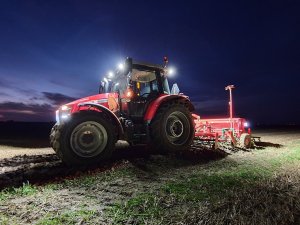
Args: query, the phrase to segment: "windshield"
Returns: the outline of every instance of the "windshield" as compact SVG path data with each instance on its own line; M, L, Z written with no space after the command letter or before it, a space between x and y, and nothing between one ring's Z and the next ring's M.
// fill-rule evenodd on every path
M170 92L168 81L166 76L162 75L154 70L144 70L132 69L132 71L125 75L125 74L118 71L115 73L114 77L110 79L106 78L102 81L100 86L99 93L117 93L121 94L121 95L125 93L128 87L131 87L136 95L140 96L154 92L161 93L169 94Z
M118 71L117 70L113 78L104 78L102 82L101 80L99 91L99 93L124 93L126 89L128 86L128 76L124 75L125 74Z
M137 82L143 83L150 82L154 80L156 80L156 76L155 71L144 71L143 69L143 71L135 69L133 69L130 75L132 81Z
M158 87L157 80L154 80L150 82L143 82L131 81L131 86L134 92L138 96L142 96L146 97L151 93L159 93L159 89Z

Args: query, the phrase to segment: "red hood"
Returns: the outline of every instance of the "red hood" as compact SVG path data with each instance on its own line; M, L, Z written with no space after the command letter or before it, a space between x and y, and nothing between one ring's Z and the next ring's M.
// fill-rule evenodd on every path
M102 93L104 94L99 94L91 96L88 96L74 101L66 104L65 105L73 107L76 106L81 103L87 102L91 102L97 104L102 104L106 105L108 101L108 97L111 96L117 98L118 96L118 94L116 93Z

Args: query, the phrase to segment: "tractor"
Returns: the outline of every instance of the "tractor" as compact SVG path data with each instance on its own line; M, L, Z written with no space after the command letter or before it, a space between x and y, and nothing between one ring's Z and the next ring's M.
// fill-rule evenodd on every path
M99 89L99 94L83 98L61 106L56 112L56 123L51 131L50 138L51 145L61 160L68 165L88 165L98 163L107 159L110 157L118 140L125 140L131 145L145 145L154 150L162 152L172 151L174 152L189 149L195 134L195 123L192 114L194 107L188 96L183 95L175 83L170 91L168 80L168 74L170 71L167 66L168 60L165 56L163 66L148 64L134 62L131 58L127 58L124 64L122 64L101 81Z

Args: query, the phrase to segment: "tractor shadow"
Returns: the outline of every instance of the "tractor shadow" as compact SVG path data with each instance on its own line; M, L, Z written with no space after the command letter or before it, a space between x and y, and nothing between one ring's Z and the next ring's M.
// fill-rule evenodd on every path
M260 141L258 142L254 142L255 146L255 148L260 149L265 149L266 147L281 148L285 146L283 145L269 142L264 142Z
M20 186L24 183L40 184L52 182L62 182L65 178L70 177L75 177L93 172L104 171L109 170L121 164L121 161L111 161L101 164L103 165L83 166L73 167L65 165L55 154L46 154L42 155L21 155L10 158L0 160L0 190L4 188L13 186L16 187Z
M185 151L174 153L166 153L164 154L152 152L151 150L147 149L140 149L136 147L130 147L124 151L116 152L115 156L115 160L120 160L120 159L129 161L134 167L137 171L139 170L144 173L143 175L147 177L149 176L153 179L155 179L166 172L174 169L196 165L210 163L208 162L219 160L224 158L229 154L223 151L219 150L204 149L202 148L196 151L192 147L189 151ZM139 176L139 174L136 175Z
M149 149L139 146L130 147L128 146L119 146L113 154L111 159L104 163L98 165L74 167L67 166L54 154L32 155L20 155L10 158L5 158L0 160L0 189L13 186L16 187L20 186L25 182L40 184L54 182L64 182L64 179L69 178L71 179L83 175L107 171L117 168L129 163L137 172L140 171L146 176L154 176L167 170L199 164L204 164L213 161L221 159L227 156L228 154L222 151L215 150L199 149L196 152L194 147L189 151L170 154L160 154L154 153Z

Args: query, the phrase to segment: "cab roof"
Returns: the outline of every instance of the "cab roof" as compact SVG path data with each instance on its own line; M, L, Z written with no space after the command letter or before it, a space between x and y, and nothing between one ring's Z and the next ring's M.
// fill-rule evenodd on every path
M132 64L132 68L135 69L144 70L155 71L159 70L157 71L164 71L164 69L161 65L153 64L143 63L135 62Z

